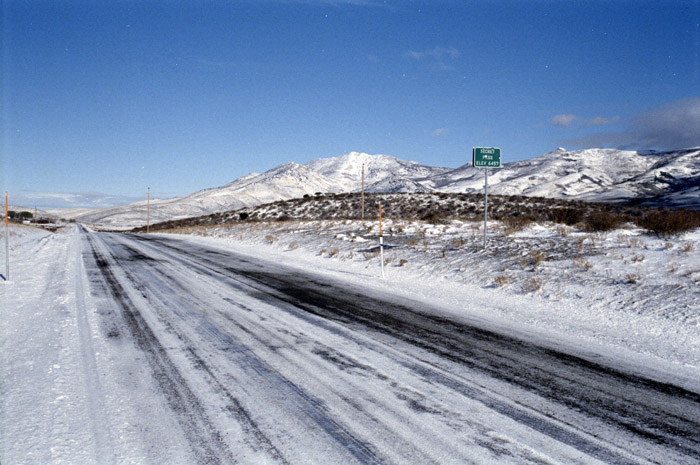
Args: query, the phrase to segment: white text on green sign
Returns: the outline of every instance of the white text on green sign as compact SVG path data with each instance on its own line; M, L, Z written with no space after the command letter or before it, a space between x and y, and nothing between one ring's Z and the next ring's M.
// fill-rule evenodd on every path
M473 167L496 168L501 167L501 152L500 148L486 147L475 147L473 150Z

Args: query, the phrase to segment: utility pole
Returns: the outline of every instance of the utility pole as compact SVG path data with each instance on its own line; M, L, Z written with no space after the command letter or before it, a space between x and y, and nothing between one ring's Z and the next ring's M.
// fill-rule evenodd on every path
M364 220L364 206L365 202L364 193L364 183L365 165L363 162L362 167L362 180L361 201L361 219Z
M148 187L148 191L147 210L147 235L150 231L150 187Z

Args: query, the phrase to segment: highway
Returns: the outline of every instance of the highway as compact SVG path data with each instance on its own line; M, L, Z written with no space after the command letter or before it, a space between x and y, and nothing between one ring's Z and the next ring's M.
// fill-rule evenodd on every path
M198 463L537 463L700 464L700 393L627 373L622 369L543 347L532 342L446 319L425 303L363 289L314 272L293 269L252 257L162 236L88 232L80 228L82 256L91 294L100 298L98 333L116 350L141 354L133 360L156 396L161 397L171 423L187 441L182 447Z

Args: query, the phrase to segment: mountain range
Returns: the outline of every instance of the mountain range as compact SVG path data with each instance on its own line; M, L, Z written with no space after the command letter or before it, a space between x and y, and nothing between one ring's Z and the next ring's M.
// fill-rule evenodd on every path
M503 164L501 168L489 170L489 194L518 195L675 207L700 207L700 147L669 152L649 151L628 151L612 149L592 149L569 151L561 148L532 159ZM469 164L457 168L431 167L389 156L353 152L338 157L317 159L305 164L289 162L260 174L251 173L225 186L203 190L183 197L150 201L150 222L153 223L251 207L271 202L321 193L359 192L362 188L364 166L364 183L366 192L417 192L434 191L454 193L478 193L484 190L484 171ZM98 223L110 228L140 226L146 223L147 203L143 201L128 205L66 215L81 223Z

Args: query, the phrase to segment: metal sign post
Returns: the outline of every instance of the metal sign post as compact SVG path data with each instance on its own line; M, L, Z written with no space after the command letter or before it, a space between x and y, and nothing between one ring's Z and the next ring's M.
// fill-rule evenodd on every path
M484 204L484 249L486 248L487 238L487 223L488 201L488 168L497 168L501 167L501 149L492 147L473 147L473 166L479 168L484 168L485 173Z
M488 169L485 169L485 189L484 194L485 192L484 203L484 232L483 243L484 249L486 248L487 236L487 223L488 201Z

